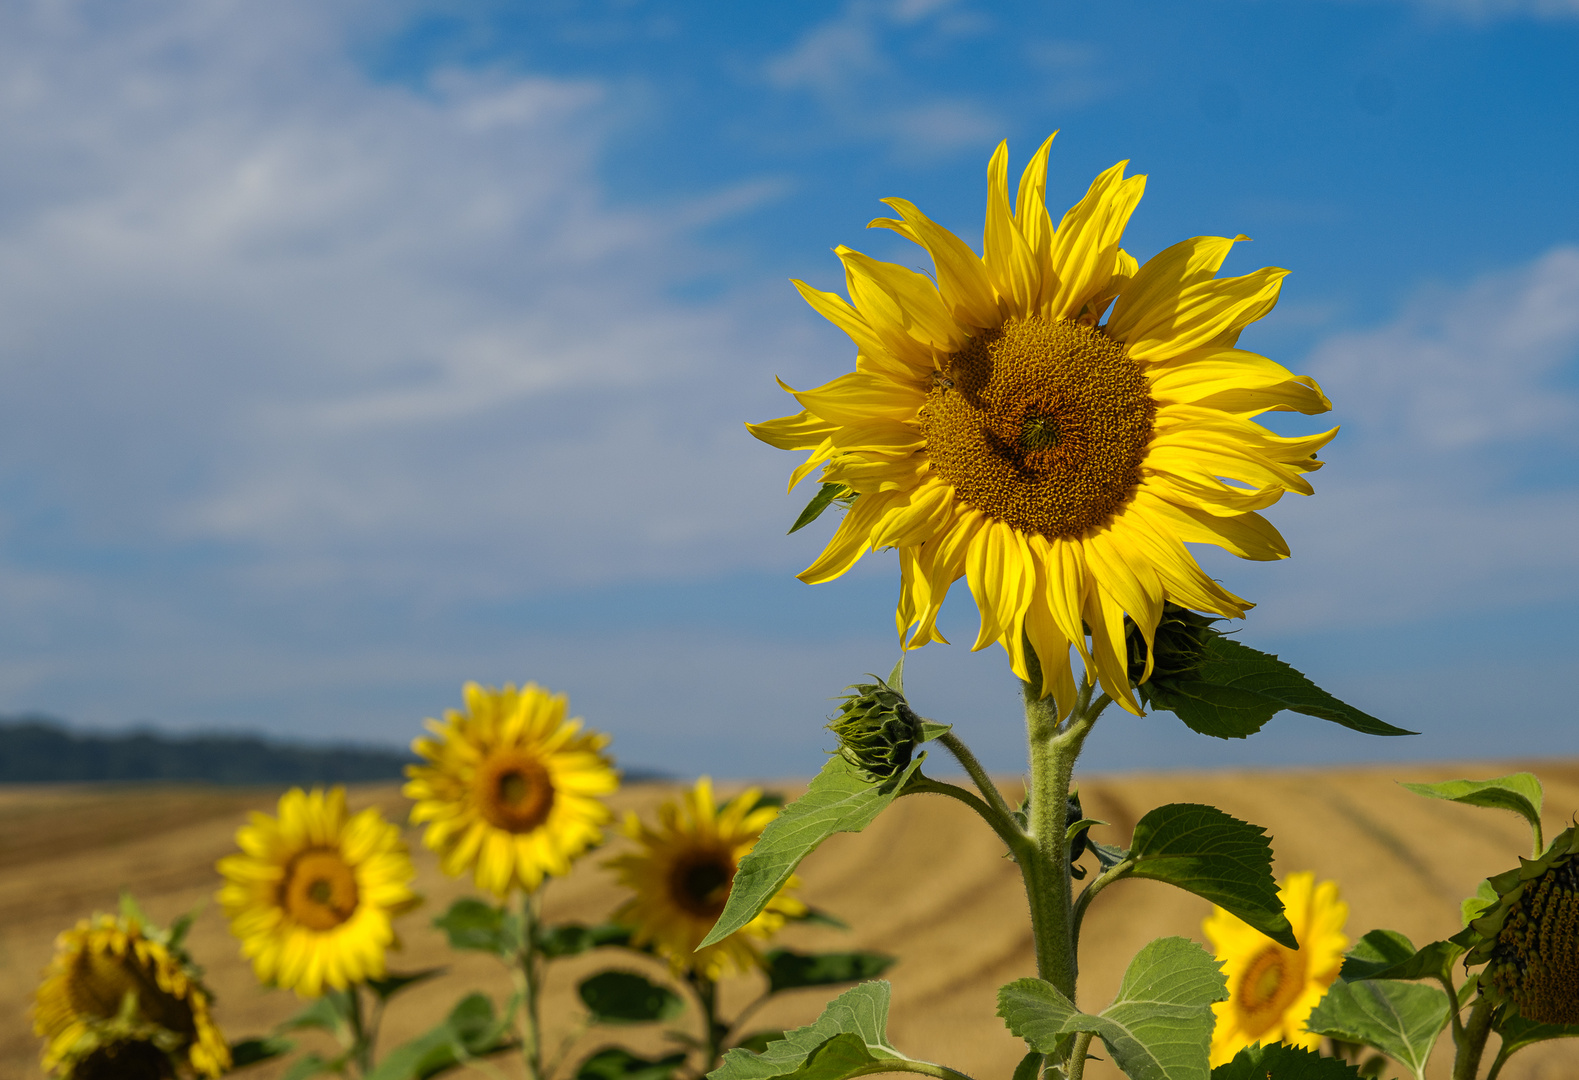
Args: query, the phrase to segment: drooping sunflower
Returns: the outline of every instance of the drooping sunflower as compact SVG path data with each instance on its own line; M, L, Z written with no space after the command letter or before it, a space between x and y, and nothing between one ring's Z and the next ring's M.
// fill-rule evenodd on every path
M1343 932L1349 906L1340 899L1336 882L1315 883L1314 873L1301 872L1288 875L1280 885L1280 897L1300 949L1288 949L1219 907L1203 923L1203 930L1226 974L1228 999L1212 1006L1216 1015L1210 1061L1213 1068L1229 1061L1244 1047L1265 1042L1282 1042L1312 1050L1320 1047L1320 1037L1306 1030L1306 1020L1339 973L1349 941Z
M327 791L294 788L279 798L277 818L255 812L235 837L242 852L221 858L216 867L226 880L217 897L260 982L294 990L299 996L313 997L384 975L386 951L396 942L392 919L420 902L409 886L415 872L398 829L372 807L350 816L343 787Z
M190 1071L205 1077L218 1077L232 1065L228 1044L210 1016L211 997L190 961L168 933L133 916L99 914L58 936L55 954L35 994L33 1021L35 1033L45 1040L42 1067L64 1078L83 1080L113 1076L176 1076Z
M404 794L416 802L411 814L412 823L429 822L423 842L440 855L443 872L455 877L471 869L477 886L504 898L516 886L533 893L547 876L567 875L574 860L602 839L601 827L612 815L601 799L618 789L618 776L604 750L610 737L596 732L583 732L581 719L566 719L567 700L532 683L495 689L468 682L464 689L466 711L448 710L444 723L427 721L437 738L415 739L412 749L431 764L408 766Z
M710 778L702 777L688 793L659 807L657 828L646 827L634 813L627 814L623 829L639 848L610 860L620 882L635 892L615 913L614 918L634 928L633 943L639 946L651 943L677 974L689 970L714 981L731 971L745 972L761 965L761 957L754 943L771 937L791 918L806 914L807 906L788 892L799 884L793 876L752 921L730 936L697 952L697 948L722 914L740 861L754 846L763 829L778 815L777 806L759 804L763 794L758 788L747 789L720 807L715 802Z
M1176 244L1142 265L1119 247L1125 224L1143 192L1144 176L1124 177L1124 161L1103 172L1055 228L1044 201L1049 137L1023 172L1015 203L1009 200L1006 144L990 160L983 256L902 199L885 199L900 218L874 220L927 250L936 278L840 246L850 300L794 282L810 305L852 337L858 348L855 370L817 389L792 392L804 411L749 427L756 437L779 448L810 451L790 487L822 465L823 493L850 504L825 552L799 577L813 584L837 578L870 550L897 548L902 569L897 628L907 649L944 640L934 625L951 583L964 576L981 612L976 650L999 641L1020 679L1029 679L1024 641L1041 661L1043 696L1053 693L1064 715L1075 698L1070 646L1115 700L1139 714L1126 672L1125 615L1135 622L1149 647L1165 601L1227 617L1241 617L1249 605L1202 572L1185 543L1208 542L1248 559L1273 560L1289 554L1281 535L1257 513L1289 491L1312 493L1304 474L1320 467L1314 455L1335 433L1281 438L1252 420L1265 411L1325 412L1331 406L1315 382L1235 345L1242 329L1274 306L1285 271L1272 268L1221 280L1214 276L1236 240L1203 236Z

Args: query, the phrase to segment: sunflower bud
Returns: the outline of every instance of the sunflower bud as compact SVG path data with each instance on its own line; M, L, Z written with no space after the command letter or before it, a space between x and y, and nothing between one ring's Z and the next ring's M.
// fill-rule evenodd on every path
M845 697L839 713L827 725L839 738L839 753L851 764L867 773L876 781L884 781L903 771L909 764L920 736L920 722L899 692L879 678L876 683L848 686L853 693Z
M1572 827L1560 835L1540 858L1490 879L1499 899L1469 926L1478 942L1470 951L1465 963L1488 962L1479 983L1492 1000L1512 1003L1526 1020L1552 1024L1579 1024L1579 860L1579 831Z
M1170 602L1165 602L1162 615L1153 637L1151 673L1145 674L1148 655L1147 646L1138 626L1127 616L1125 621L1129 679L1137 687L1150 681L1188 680L1200 666L1212 625L1219 620L1207 617Z

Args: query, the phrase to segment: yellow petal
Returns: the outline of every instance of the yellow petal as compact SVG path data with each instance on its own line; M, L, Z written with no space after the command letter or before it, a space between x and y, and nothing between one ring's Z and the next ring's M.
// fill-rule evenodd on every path
M984 232L983 259L989 280L999 296L1009 300L1011 313L1024 316L1032 311L1041 289L1041 273L1030 248L1015 222L1008 200L1007 179L1007 142L1000 142L988 165L988 196Z
M754 437L779 449L788 450L808 449L818 446L837 426L803 411L796 414L755 424L746 423L748 430Z
M980 630L973 650L982 649L1008 632L1018 633L1035 579L1030 566L1030 554L1023 535L1005 523L989 519L970 547L966 565L967 580L980 612Z
M1164 296L1147 308L1144 317L1137 318L1134 331L1123 338L1131 357L1140 360L1164 360L1210 344L1222 334L1239 329L1266 314L1276 304L1281 280L1288 272L1277 268L1264 268L1241 277L1209 280L1186 285L1170 298Z
M1106 286L1116 266L1119 244L1128 219L1144 192L1145 176L1123 178L1126 161L1115 165L1096 178L1083 199L1066 213L1053 239L1051 261L1059 280L1058 288L1044 311L1045 317L1056 319L1077 317L1084 306Z
M955 319L970 326L987 329L1001 323L1001 315L983 263L965 243L952 233L933 222L905 199L891 198L883 201L898 211L916 241L926 248L934 261L939 291Z
M849 372L814 390L796 391L781 383L808 411L822 420L841 425L857 424L882 418L903 420L913 418L925 401L925 394L910 386L902 385L882 377L860 372Z
M1134 274L1132 283L1121 294L1107 325L1110 336L1119 341L1128 341L1141 327L1167 318L1180 291L1185 286L1212 279L1234 244L1250 238L1240 235L1232 239L1217 237L1195 237L1180 242L1157 254Z
M843 574L870 549L870 539L873 528L894 501L890 493L877 493L861 496L853 503L820 557L797 577L809 584L817 584L832 580Z
M879 261L840 245L835 250L846 266L847 276L862 280L862 288L875 287L885 291L896 303L905 319L904 329L916 341L930 348L953 353L964 347L969 335L953 318L936 288L926 276L897 264Z
M1054 232L1045 201L1046 173L1050 149L1057 130L1043 142L1027 164L1022 174L1017 193L1015 220L1039 267L1046 271L1051 265L1048 257ZM1054 281L1043 281L1043 291L1049 293Z

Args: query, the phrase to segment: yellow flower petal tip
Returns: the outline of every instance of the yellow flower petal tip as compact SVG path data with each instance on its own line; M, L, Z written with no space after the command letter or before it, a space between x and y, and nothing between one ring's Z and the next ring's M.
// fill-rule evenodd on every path
M1125 226L1142 193L1144 177L1124 177L1124 162L1103 173L1056 225L1045 204L1046 142L1010 196L1005 147L992 156L982 255L901 198L885 200L900 216L871 223L898 232L927 250L935 277L840 247L849 299L796 284L811 305L856 341L856 369L818 388L792 392L804 412L749 427L755 436L776 447L810 452L790 486L820 466L822 482L843 485L854 498L825 551L800 577L814 584L841 576L869 551L896 548L901 562L900 634L909 649L940 639L934 624L951 585L964 576L981 614L977 648L999 642L1020 679L1029 678L1026 640L1040 661L1042 687L1066 714L1077 693L1069 650L1078 650L1092 679L1129 710L1139 712L1126 676L1123 632L1126 616L1150 636L1166 602L1226 617L1240 617L1249 605L1204 574L1185 544L1209 542L1249 560L1286 558L1285 541L1259 513L1286 492L1309 494L1316 453L1336 433L1285 439L1254 421L1267 411L1323 412L1331 406L1315 382L1235 345L1241 330L1274 306L1285 271L1270 267L1239 277L1215 276L1236 239L1201 237L1178 243L1141 265L1120 247Z

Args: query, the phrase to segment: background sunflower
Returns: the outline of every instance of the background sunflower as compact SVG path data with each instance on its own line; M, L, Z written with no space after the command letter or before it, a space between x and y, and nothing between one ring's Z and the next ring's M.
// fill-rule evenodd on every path
M397 827L383 819L376 807L349 816L343 787L328 791L294 788L279 798L278 818L255 812L235 837L242 852L220 859L217 868L227 881L217 896L259 980L310 997L384 975L386 950L396 941L391 919L420 902L408 886L415 874Z
M715 802L710 778L702 777L688 793L659 807L657 828L646 827L634 813L628 815L623 828L639 849L608 860L621 882L635 892L615 913L614 919L634 927L633 945L651 944L676 973L692 972L711 982L732 971L746 972L760 965L760 956L752 940L766 940L785 924L786 919L806 913L806 905L787 893L799 883L793 876L753 920L734 934L699 951L695 950L723 912L739 862L754 846L764 827L778 815L778 807L760 804L762 790L751 787L720 807Z
M41 1064L63 1077L118 1074L108 1070L139 1061L147 1067L174 1071L178 1063L203 1076L216 1078L231 1067L229 1046L210 1016L211 997L180 945L179 936L149 925L138 915L123 913L117 916L100 914L59 935L52 960L36 992L33 1019L35 1033L46 1041Z
M999 642L1021 680L1031 679L1025 644L1041 659L1041 695L1054 694L1063 715L1075 700L1071 645L1112 698L1139 714L1125 669L1125 618L1134 620L1149 647L1165 601L1227 617L1242 617L1249 604L1205 575L1184 543L1209 542L1248 559L1282 559L1289 552L1279 533L1257 513L1289 491L1311 493L1303 474L1321 467L1313 455L1336 433L1280 438L1251 419L1268 410L1325 411L1331 406L1315 383L1235 344L1242 328L1272 309L1285 271L1270 268L1226 280L1214 276L1236 240L1204 236L1176 244L1141 266L1118 246L1145 179L1125 176L1123 161L1101 174L1055 228L1044 199L1050 137L1030 161L1010 202L1005 144L991 158L983 256L902 199L885 199L901 216L873 221L922 246L933 259L935 278L840 247L850 300L795 282L807 301L857 343L856 369L817 389L793 393L803 412L749 427L756 437L777 447L811 452L791 478L791 488L820 465L822 482L853 501L821 557L799 576L811 584L839 577L871 549L898 549L902 581L896 623L907 648L944 640L935 623L951 583L965 576L981 614L975 650Z
M1279 895L1300 947L1295 951L1274 941L1219 907L1201 925L1226 975L1228 999L1212 1006L1217 1017L1209 1058L1213 1067L1226 1063L1243 1047L1265 1042L1282 1042L1315 1050L1322 1038L1305 1030L1306 1021L1340 971L1349 940L1342 932L1349 912L1334 881L1316 884L1313 872L1290 873L1280 885Z
M448 710L444 723L427 721L436 738L415 739L412 749L430 764L409 766L404 794L415 802L410 821L428 823L423 842L439 854L444 873L456 877L471 868L477 885L503 898L515 886L533 893L547 875L567 875L573 860L602 839L601 827L612 815L601 799L618 789L618 776L604 750L610 740L606 734L582 731L581 719L566 719L567 697L550 694L534 683L495 689L468 682L464 689L466 711Z

